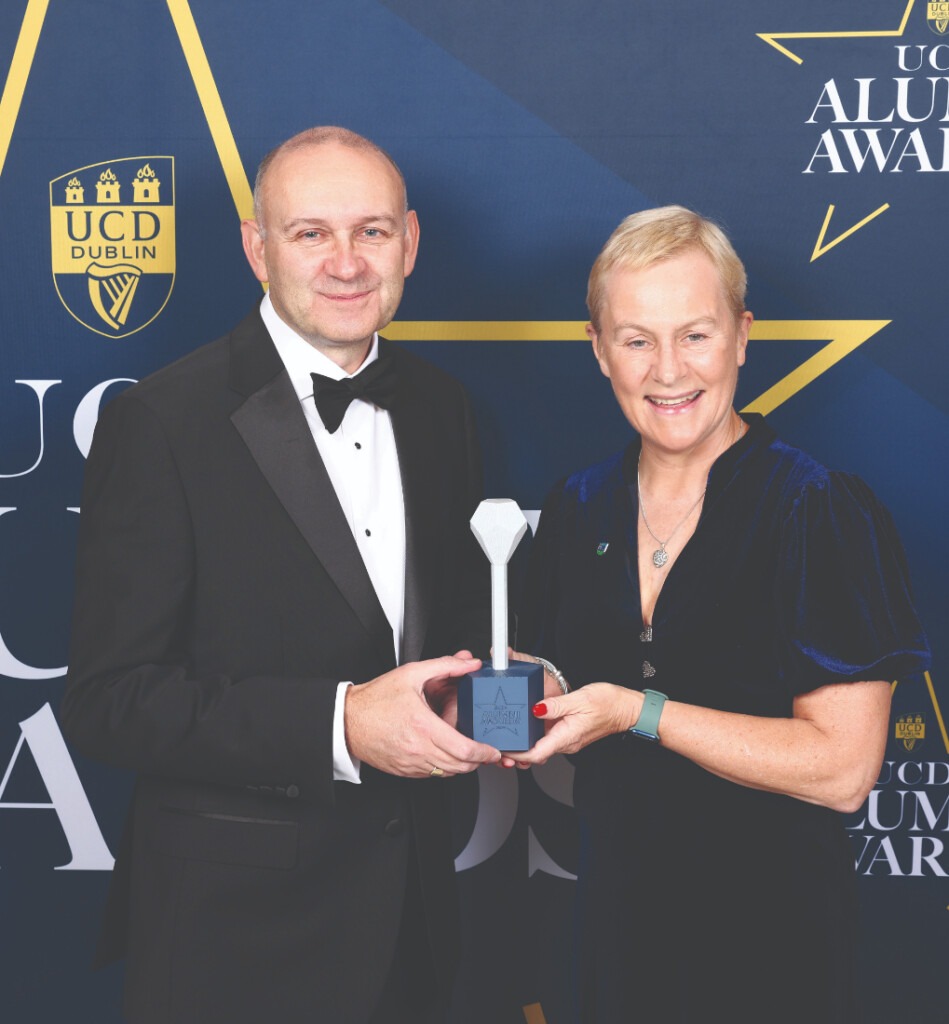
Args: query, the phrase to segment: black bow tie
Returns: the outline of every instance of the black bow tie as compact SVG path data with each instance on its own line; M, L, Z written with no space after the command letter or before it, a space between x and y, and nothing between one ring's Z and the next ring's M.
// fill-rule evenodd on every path
M328 432L333 433L338 429L351 402L355 399L361 399L387 410L392 408L396 396L397 374L393 359L389 356L382 356L354 377L337 380L315 373L311 373L314 389L314 400L321 418Z

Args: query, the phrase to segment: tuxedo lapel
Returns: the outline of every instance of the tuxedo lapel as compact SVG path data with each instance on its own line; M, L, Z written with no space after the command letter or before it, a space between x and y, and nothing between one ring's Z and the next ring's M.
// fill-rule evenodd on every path
M345 599L376 643L391 657L392 631L380 604L329 477L311 435L296 394L258 315L259 332L245 332L246 320L234 335L232 353L232 385L247 395L246 399L230 417L276 496ZM260 375L276 373L260 386Z

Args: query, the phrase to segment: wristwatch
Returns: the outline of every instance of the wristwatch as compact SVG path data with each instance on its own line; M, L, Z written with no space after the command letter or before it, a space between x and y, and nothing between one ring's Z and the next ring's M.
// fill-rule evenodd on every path
M665 702L668 698L667 695L651 689L643 689L644 702L636 723L628 730L631 734L656 743L659 739L658 732L658 726Z

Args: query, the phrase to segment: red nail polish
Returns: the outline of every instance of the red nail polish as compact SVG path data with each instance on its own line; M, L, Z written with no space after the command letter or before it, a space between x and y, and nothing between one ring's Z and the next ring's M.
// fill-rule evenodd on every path
M533 707L533 713L535 717L544 717L547 713L547 707L545 702L538 702Z

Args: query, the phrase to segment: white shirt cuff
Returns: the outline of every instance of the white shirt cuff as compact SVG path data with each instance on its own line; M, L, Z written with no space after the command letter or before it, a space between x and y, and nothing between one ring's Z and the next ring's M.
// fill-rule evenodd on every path
M338 686L334 713L333 728L333 775L334 781L345 781L356 784L360 784L360 768L361 762L351 756L346 743L345 731L344 712L346 689L354 684L350 682L340 682Z

